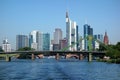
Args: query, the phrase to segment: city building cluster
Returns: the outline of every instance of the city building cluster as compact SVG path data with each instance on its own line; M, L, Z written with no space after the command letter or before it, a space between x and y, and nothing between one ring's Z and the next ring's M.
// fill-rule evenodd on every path
M63 33L61 29L60 28L56 28L53 34L53 38L51 41L50 36L50 34L48 33L43 33L37 30L35 30L29 33L29 36L25 35L16 35L16 50L21 49L19 48L30 47L37 51L52 50L61 50L78 51L87 51L99 49L100 42L101 43L105 43L103 44L107 45L109 44L109 40L107 34L107 32L105 32L104 38L102 34L97 34L97 35L95 34L94 36L93 32L93 28L88 24L87 23L83 25L83 30L84 28L83 34L84 32L83 38L81 35L80 37L79 31L79 27L76 22L71 20L69 17L68 12L66 12L66 35L67 36L63 37ZM1 48L6 52L10 52L11 50L11 44L7 42L9 41L6 39L4 40L3 41L2 46L0 48Z

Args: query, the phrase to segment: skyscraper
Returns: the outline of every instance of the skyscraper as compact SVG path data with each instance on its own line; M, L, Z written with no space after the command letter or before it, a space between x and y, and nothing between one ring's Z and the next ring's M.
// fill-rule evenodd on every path
M29 35L29 46L34 49L37 50L43 50L43 34L36 30L32 31Z
M76 22L70 20L69 15L68 17L68 12L66 12L66 36L67 42L67 46L72 46L68 48L70 49L67 50L73 50L71 51L77 50L77 46L76 42L77 44L78 32L78 27L76 23Z
M64 50L67 46L67 42L66 39L62 39L64 40L60 40L59 46L60 50Z
M99 49L99 47L100 43L98 42L99 40L102 44L103 42L103 35L101 34L97 34L99 35L94 35L94 50ZM96 40L97 40L98 41L96 41Z
M20 49L18 48L28 47L28 36L24 35L17 35L16 38L16 50Z
M79 42L80 39L78 31L79 32L78 24L76 27L76 41L77 39L76 43L77 41L76 47L77 45L77 50L80 50L79 46L80 47L79 45L81 44L79 44L80 40Z
M94 39L97 40L98 40L103 43L103 35L101 34L97 34L99 35L94 35Z
M109 40L108 37L107 32L105 32L104 39L104 44L107 45L109 44Z
M89 44L87 43L89 43L88 40L88 36L91 36L92 38L93 34L93 28L90 28L90 25L86 24L82 27L84 27L84 50L87 51L88 51L89 47L89 45L92 45L91 43ZM93 43L93 42L92 41L92 43ZM91 47L92 47L93 46L91 46Z
M54 34L54 44L59 44L59 41L62 40L62 30L60 28L56 28Z
M4 52L11 52L11 44L9 44L7 39L5 39L4 41L3 39L2 50L4 50Z
M43 36L43 50L50 50L50 34L48 33L44 33Z

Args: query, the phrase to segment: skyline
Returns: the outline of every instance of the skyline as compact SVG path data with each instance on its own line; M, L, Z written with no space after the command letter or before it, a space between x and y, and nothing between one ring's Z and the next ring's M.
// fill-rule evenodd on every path
M68 9L68 13L71 20L76 21L79 27L79 30L80 36L83 36L83 26L87 19L87 23L93 28L93 34L105 34L105 32L106 30L111 44L116 44L116 42L120 41L119 33L118 33L120 29L119 25L120 25L119 20L120 22L120 4L119 6L120 1L118 0L103 0L99 1L93 0L70 0L72 1L66 0L60 0L58 1L54 0L48 1L50 0L17 0L19 1L11 0L12 1L6 0L1 0L0 3L0 12L1 10L0 17L1 17L0 20L0 47L4 39L7 38L10 44L12 44L12 47L15 47L16 41L16 35L20 34L27 35L32 31L35 30L39 30L40 32L47 33L47 32L50 33L51 37L51 39L53 39L53 35L55 28L61 28L63 32L63 36L65 37L66 33L66 25L65 20L66 12Z

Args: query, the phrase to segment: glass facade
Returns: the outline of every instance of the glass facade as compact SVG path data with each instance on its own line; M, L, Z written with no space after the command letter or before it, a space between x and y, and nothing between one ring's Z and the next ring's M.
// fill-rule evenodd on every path
M67 50L74 51L75 50L76 52L77 48L77 44L75 43L77 43L78 33L78 27L76 23L76 22L70 20L68 16L68 11L66 14L66 36L67 42L67 46L71 46L72 44L72 47L68 47L70 48Z
M43 50L42 46L43 42L42 37L42 33L38 31L35 30L33 31L29 34L29 46L34 49L38 51Z
M24 35L17 35L16 38L16 50L20 49L18 48L28 47L28 36Z
M50 50L50 34L48 33L44 33L43 36L43 50Z
M94 41L93 46L94 50L99 49L99 44L101 43L97 42L99 41L102 42L103 44L103 35L101 34L97 34L99 35L94 35ZM99 40L97 41L95 40Z
M87 51L89 50L89 46L92 45L91 47L93 46L93 42L92 40L92 44L87 44L89 43L88 40L88 36L93 36L93 28L90 28L90 25L86 24L82 27L84 27L84 50Z

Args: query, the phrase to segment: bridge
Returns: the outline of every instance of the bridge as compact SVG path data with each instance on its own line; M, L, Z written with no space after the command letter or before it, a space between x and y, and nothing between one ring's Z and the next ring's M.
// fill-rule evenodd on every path
M95 56L103 58L105 54L105 52L99 51L91 51L93 50L92 43L93 40L96 41L105 47L108 48L108 47L98 40L95 39L90 35L88 36L85 38L83 38L88 40L88 51L68 51L69 46L70 47L73 47L74 45L79 43L79 42L83 40L82 38L80 41L79 41L71 45L67 46L68 47L61 49L63 50L57 51L22 51L8 52L0 52L0 57L5 57L6 61L11 61L11 57L13 56L17 57L21 55L22 54L24 54L31 55L31 59L34 60L36 55L37 56L40 58L42 58L44 56L55 56L56 60L59 60L60 58L60 56L65 56L66 59L72 57L74 57L80 60L82 60L84 56L87 56L89 62L93 60L92 59L93 57L91 56Z
M6 60L7 61L11 61L11 57L14 57L12 56L17 57L18 57L22 54L31 55L31 59L34 60L36 55L37 56L40 58L42 58L44 56L55 56L55 59L58 60L60 59L60 56L65 56L66 59L72 57L74 57L80 60L82 60L84 56L88 57L88 60L89 62L92 61L92 56L103 57L104 57L105 53L106 52L96 51L17 51L13 52L0 52L0 57L4 57Z

